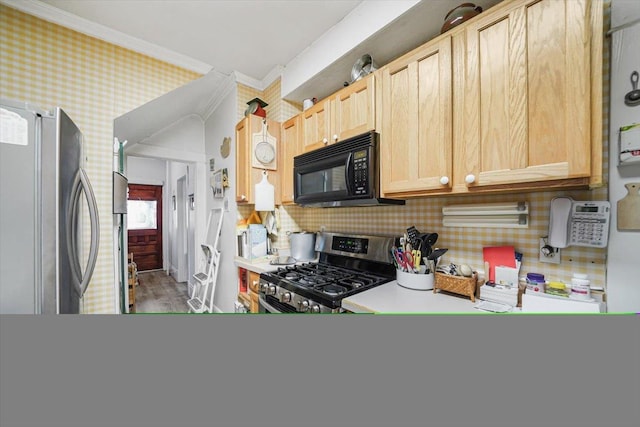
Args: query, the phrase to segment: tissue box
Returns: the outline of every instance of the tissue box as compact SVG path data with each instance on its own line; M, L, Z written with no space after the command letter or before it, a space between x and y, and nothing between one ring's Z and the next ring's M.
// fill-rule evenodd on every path
M268 256L267 255L267 233L266 229L263 225L259 224L250 224L248 228L248 254L245 255L245 258L251 259L251 260Z

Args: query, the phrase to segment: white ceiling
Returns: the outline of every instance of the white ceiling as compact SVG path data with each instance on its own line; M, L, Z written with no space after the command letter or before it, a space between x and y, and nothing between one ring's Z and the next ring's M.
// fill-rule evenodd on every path
M289 62L306 47L337 23L362 1L356 0L324 1L320 0L290 1L204 0L41 0L42 2L131 36L176 52L199 61L210 69L226 74L237 71L260 81L276 66L283 66Z
M306 98L324 98L342 87L344 82L350 79L352 64L365 53L369 53L379 67L438 35L447 12L460 4L461 0L180 0L0 0L8 5L76 30L198 72L206 76L158 98L116 119L114 135L133 144L143 140L183 117L193 114L206 118L217 104L216 96L224 92L225 85L237 77L260 84L269 84L279 75L283 74L283 82L289 70L299 69L301 64L313 64L314 71L283 94L286 99L299 102ZM482 6L486 10L501 0L475 0L475 4ZM341 53L323 63L319 59L327 49ZM355 33L363 36L347 41L344 36ZM377 24L370 21L381 16L388 17Z

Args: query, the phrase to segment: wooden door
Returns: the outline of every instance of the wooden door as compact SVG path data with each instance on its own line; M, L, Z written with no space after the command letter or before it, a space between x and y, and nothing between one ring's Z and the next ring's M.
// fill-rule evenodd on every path
M421 195L426 193L448 191L450 187L452 168L452 82L451 37L445 37L414 51L395 61L382 71L382 120L380 149L381 181L381 188L384 196L402 195L407 197Z
M455 154L456 189L462 191L467 188L588 177L591 171L590 108L590 67L589 10L585 0L528 0L516 2L494 13L484 14L466 28L466 43L464 115L466 130L463 144Z
M129 190L127 215L128 227L128 253L133 253L133 258L137 266L138 271L154 270L163 268L162 223L162 186L134 184L129 184Z
M300 116L298 115L282 123L282 136L281 153L282 153L280 170L281 186L282 190L281 199L283 204L288 204L293 203L294 197L293 159L297 155L301 153L299 148L301 140L300 135Z
M375 77L373 73L358 81L339 91L335 97L335 107L334 124L331 137L333 142L339 141L362 134L368 131L375 129Z
M302 113L302 148L303 152L311 151L325 146L331 143L330 139L331 113L331 100L328 98L319 102Z

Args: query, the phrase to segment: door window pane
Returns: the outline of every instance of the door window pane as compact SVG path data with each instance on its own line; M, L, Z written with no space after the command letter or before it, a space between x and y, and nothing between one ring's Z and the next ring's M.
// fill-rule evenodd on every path
M157 229L157 201L133 200L127 200L127 225L129 230L144 229Z

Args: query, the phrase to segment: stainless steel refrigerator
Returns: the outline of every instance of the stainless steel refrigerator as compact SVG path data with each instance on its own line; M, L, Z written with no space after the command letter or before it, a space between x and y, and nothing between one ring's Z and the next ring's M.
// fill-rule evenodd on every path
M25 103L0 99L0 313L48 314L53 313L79 313L81 299L87 288L95 267L99 241L99 229L97 205L88 177L83 168L83 135L67 114L59 108L49 111L40 110ZM86 216L92 229L86 252L82 246L86 244L82 234L82 219ZM87 208L83 208L84 198Z

